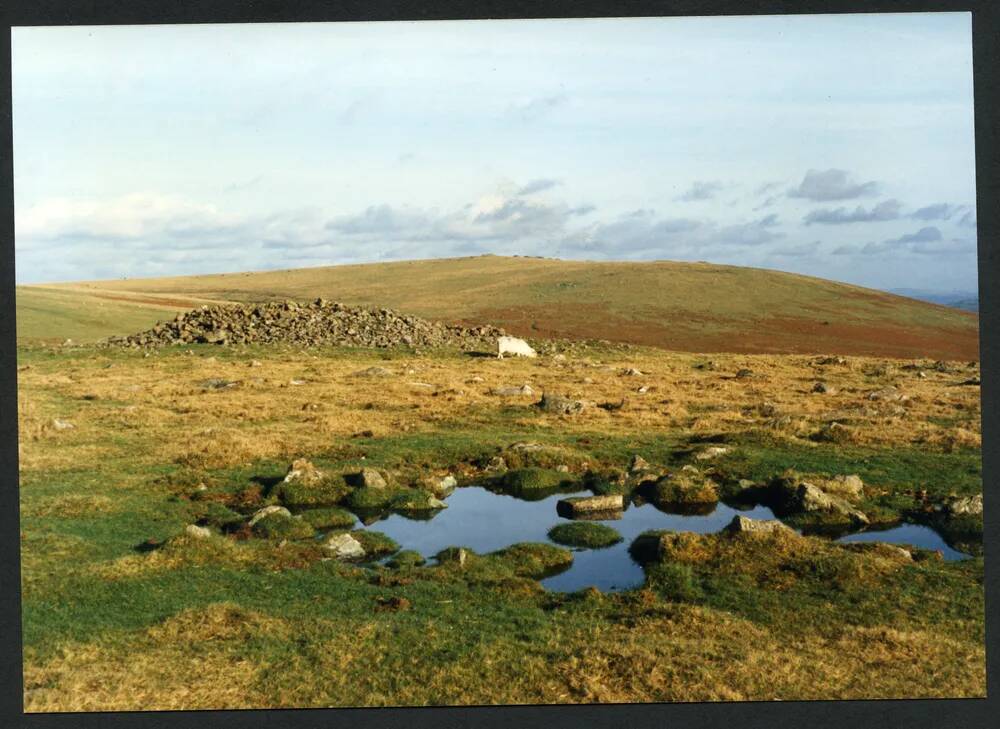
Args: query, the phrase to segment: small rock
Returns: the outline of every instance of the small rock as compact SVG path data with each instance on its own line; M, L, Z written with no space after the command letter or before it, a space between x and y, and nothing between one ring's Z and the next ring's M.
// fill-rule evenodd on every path
M559 464L561 465L556 466L556 471L562 473L569 473L570 470L568 465L563 464Z
M637 368L630 367L624 369L620 372L621 376L641 376L645 374Z
M277 505L270 505L262 508L254 513L248 523L251 527L267 516L274 514L279 514L287 517L291 517L290 511L285 507Z
M834 394L835 390L831 386L824 382L816 382L812 388L812 393L827 394Z
M385 479L381 473L375 469L365 467L360 472L351 475L348 479L351 485L358 487L364 487L376 489L385 489L388 485Z
M983 511L983 497L981 493L973 496L956 499L948 503L946 508L949 514L954 515L982 515Z
M505 460L500 456L494 456L488 462L484 470L491 472L500 472L508 470Z
M629 472L634 473L650 470L651 467L649 463L638 454L634 454L631 459L628 468Z
M624 509L624 496L620 494L610 494L585 497L576 497L557 501L557 511L571 515L593 512L607 512L620 511Z
M68 421L57 418L54 418L52 422L53 427L57 430L61 431L75 428L75 425Z
M754 374L752 370L747 368L742 368L737 371L735 375L736 379L747 379L753 377Z
M196 539L205 539L212 536L211 530L206 527L199 526L194 524L186 525L185 534Z
M525 384L524 386L518 387L511 386L507 387L494 388L489 391L489 394L499 396L530 396L535 393L529 385Z
M290 466L282 483L300 482L307 485L314 485L323 480L323 473L310 462L306 459L296 459Z
M728 447L722 446L710 446L697 453L694 457L698 460L707 460L715 458L728 453L732 450Z
M331 534L322 545L323 550L340 559L354 559L363 558L366 554L364 549L360 542L349 533Z
M781 531L792 533L792 529L778 520L759 520L751 519L741 515L736 515L724 530L732 534L743 533L771 533Z
M383 377L390 376L393 374L391 370L380 366L373 366L354 373L354 376L361 377Z
M536 405L546 412L555 413L563 415L572 415L579 414L584 408L584 402L556 395L550 395L547 393L543 393L542 398Z

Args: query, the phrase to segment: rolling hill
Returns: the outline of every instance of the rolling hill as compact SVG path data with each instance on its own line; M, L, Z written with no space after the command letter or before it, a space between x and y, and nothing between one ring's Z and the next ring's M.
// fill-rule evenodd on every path
M520 336L606 339L695 352L778 353L819 353L978 360L978 315L952 308L823 279L767 270L702 263L656 262L594 262L489 256L352 265L260 272L23 286L16 289L19 342L71 338L83 340L136 331L185 309L211 302L325 298L350 304L387 307L428 318L457 323L499 325Z

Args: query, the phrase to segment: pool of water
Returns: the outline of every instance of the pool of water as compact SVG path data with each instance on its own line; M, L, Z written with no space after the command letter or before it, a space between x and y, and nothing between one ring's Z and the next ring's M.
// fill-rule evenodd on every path
M589 491L558 494L536 501L526 501L507 495L494 493L480 487L471 486L458 489L447 499L448 507L428 520L415 520L395 513L367 526L391 537L405 549L416 550L428 558L448 546L465 546L479 553L495 551L518 542L548 542L547 531L557 524L569 521L557 514L556 503L566 497L592 495ZM628 547L640 533L652 529L709 533L719 531L739 513L754 519L774 519L771 509L761 506L741 512L720 503L710 513L702 515L666 514L652 505L631 506L623 512L622 518L600 521L616 529L623 538L622 542L609 548L574 550L574 560L569 569L540 581L545 588L556 591L573 591L593 585L603 591L623 590L641 585L644 578L642 568L629 556Z
M931 550L939 550L945 560L952 561L967 559L970 555L956 550L949 546L937 532L927 526L915 524L903 524L884 530L871 530L847 535L836 540L843 543L860 542L883 542L892 544L909 545Z
M463 546L482 554L498 550L519 542L548 542L547 533L554 525L570 521L557 513L556 503L563 498L592 495L589 491L556 494L536 501L528 501L475 486L458 488L447 500L448 507L429 518L415 519L399 514L389 514L365 527L387 534L405 549L415 550L427 558L450 546ZM644 572L628 552L629 545L642 532L653 529L702 533L719 532L739 513L753 519L775 519L772 509L761 505L739 510L719 502L710 512L701 514L677 514L661 511L651 504L630 505L619 518L599 521L614 528L623 538L622 542L605 549L573 549L574 559L571 567L540 581L544 587L553 591L568 592L592 586L606 592L632 588L643 584ZM884 530L871 530L840 537L839 542L884 542L940 550L946 560L960 560L969 556L948 546L939 534L929 527L913 524L905 524Z

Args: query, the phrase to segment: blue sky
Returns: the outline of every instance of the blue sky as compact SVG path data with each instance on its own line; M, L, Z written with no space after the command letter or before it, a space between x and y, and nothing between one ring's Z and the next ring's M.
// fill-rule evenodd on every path
M603 260L699 260L782 269L881 288L976 290L976 247L971 29L968 13L825 16L391 23L16 28L12 35L17 280L21 283L285 268L355 262L495 253Z

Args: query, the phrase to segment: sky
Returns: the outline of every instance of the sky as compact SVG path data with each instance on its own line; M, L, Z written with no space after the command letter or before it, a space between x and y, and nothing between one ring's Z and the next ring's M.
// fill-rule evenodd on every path
M970 14L962 13L808 16L23 28L12 29L16 278L19 284L271 269L492 253L590 260L696 260L779 269L884 289L977 290L974 128Z

